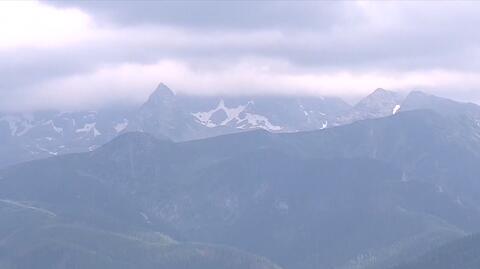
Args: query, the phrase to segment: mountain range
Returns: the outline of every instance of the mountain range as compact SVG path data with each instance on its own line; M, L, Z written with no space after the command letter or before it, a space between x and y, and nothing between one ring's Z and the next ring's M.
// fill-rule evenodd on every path
M243 105L224 99L202 108L186 110L192 97L177 97L162 85L128 121L128 125L108 142L80 153L68 154L17 164L0 170L0 258L5 268L33 268L26 261L34 261L38 268L67 268L74 263L93 268L130 268L133 262L139 268L225 268L372 269L389 268L418 260L444 244L480 230L480 185L476 177L480 172L480 109L477 105L458 102L413 91L403 99L394 93L379 89L353 107L340 105L330 114L318 107L318 127L299 131L297 121L276 121L273 110L268 114L254 109L236 114L229 110ZM269 119L254 127L244 127L242 120L248 113L262 116ZM172 139L174 134L194 133L195 128L213 132L201 134L202 139ZM233 118L232 127L222 117L212 116L223 110L228 119ZM105 132L95 123L91 135ZM301 109L298 100L278 99L291 102ZM282 130L274 130L270 126L281 126Z
M455 102L418 92L412 92L405 98L397 93L381 89L376 90L353 106L338 98L328 97L312 97L260 96L243 97L217 96L213 97L178 95L161 83L150 96L146 102L139 107L133 108L122 108L118 107L93 111L60 112L56 111L40 111L28 113L0 113L0 138L3 143L0 153L0 167L30 160L70 153L92 151L122 133L134 131L146 132L161 138L166 138L176 141L186 141L257 129L262 129L272 132L296 132L322 129L351 123L355 121L389 116L400 111L436 108L446 112L456 109ZM477 105L463 105L473 119L480 119Z

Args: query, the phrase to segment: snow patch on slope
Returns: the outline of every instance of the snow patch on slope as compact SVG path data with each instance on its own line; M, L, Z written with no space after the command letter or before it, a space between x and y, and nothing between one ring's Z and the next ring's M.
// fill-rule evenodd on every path
M60 134L64 133L63 132L63 128L62 128L55 126L54 122L51 120L50 120L46 122L42 125L51 125L52 129L56 132Z
M394 115L400 110L401 106L397 104L393 109L392 114Z
M93 129L93 133L94 137L101 135L101 134L96 127L96 123L86 123L83 128L78 129L74 132L79 133L88 133L92 131Z
M11 136L21 136L28 132L30 129L34 127L28 119L23 119L19 117L13 116L5 116L0 118L0 121L8 122L7 123L9 127Z
M328 127L328 121L324 121L326 122L322 123L322 127L319 129L324 129Z
M237 127L243 129L251 127L257 127L268 130L277 131L281 130L283 128L282 127L274 125L265 117L261 115L248 113L245 113L245 117L242 121L247 121L247 124L241 125L243 126Z
M15 135L17 131L16 121L19 120L15 117L9 116L5 116L1 118L0 117L0 121L6 121L9 126L10 132L12 136L16 136Z
M277 131L282 129L281 127L272 124L267 117L260 115L252 113L246 113L245 111L247 107L253 103L253 101L249 101L246 105L240 105L236 107L230 108L226 106L223 99L219 103L216 108L209 111L203 112L192 113L191 115L195 117L199 123L210 128L227 125L232 123L237 124L242 124L236 127L240 129L255 128L255 127L262 128L268 130ZM219 111L223 111L227 117L219 123L217 123L212 120L212 116Z
M127 119L123 119L123 122L117 123L114 127L115 131L118 133L119 133L126 129L129 123Z
M37 145L36 148L41 151L45 152L51 155L56 156L58 155L58 152L54 152L47 149L39 145Z
M216 108L206 112L202 112L192 113L193 116L202 124L206 126L211 128L219 126L224 126L226 125L233 120L237 119L238 120L240 113L241 113L245 110L246 106L245 105L241 105L234 108L229 108L225 106L223 98L219 103ZM228 117L219 124L214 123L211 119L212 115L219 111L224 111L227 116ZM250 104L250 102L246 105Z
M146 213L140 212L139 214L143 217L146 223L151 224L151 222L148 216L149 215L144 214Z

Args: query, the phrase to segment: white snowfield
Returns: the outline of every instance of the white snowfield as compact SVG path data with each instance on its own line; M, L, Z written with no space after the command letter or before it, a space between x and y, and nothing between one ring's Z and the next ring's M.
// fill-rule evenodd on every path
M93 130L94 137L101 135L101 134L96 127L96 123L95 122L93 123L89 123L85 124L83 128L78 129L74 132L79 133L89 133Z
M394 108L393 109L392 114L394 115L395 114L400 110L401 106L397 104L397 106L396 104Z
M268 130L274 131L278 131L282 129L282 127L272 124L268 118L264 116L256 114L245 112L246 108L254 102L250 101L245 105L240 105L236 107L230 108L226 106L223 99L222 99L217 106L217 107L209 111L192 113L199 123L210 128L221 126L225 126L231 124L235 124L238 129L258 128L262 128ZM222 122L217 123L212 120L212 116L219 111L223 111L227 117L221 121Z

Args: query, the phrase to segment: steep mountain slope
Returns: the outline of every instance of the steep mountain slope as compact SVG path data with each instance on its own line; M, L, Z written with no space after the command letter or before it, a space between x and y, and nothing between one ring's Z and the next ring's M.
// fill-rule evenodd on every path
M263 129L275 132L287 132L326 128L329 120L339 113L348 109L349 105L337 98L302 98L265 96L239 97L202 97L177 95L164 84L160 84L144 104L137 108L114 108L97 111L63 112L50 111L44 112L4 114L0 116L0 136L2 143L0 150L0 167L18 162L69 153L90 151L107 142L125 131L139 131L148 132L160 137L167 137L176 141L190 140L255 129Z
M421 109L427 109L432 110L442 115L457 118L470 120L475 126L480 126L480 106L472 103L462 103L443 98L417 91L413 91L407 96L402 105L402 111L414 110Z
M267 258L286 268L367 268L377 265L391 265L403 257L418 255L430 248L478 229L480 220L478 184L474 178L479 172L478 129L430 111L412 111L399 113L387 118L357 122L350 125L305 133L274 134L263 131L254 131L180 143L159 139L144 133L127 133L98 149L88 153L61 156L14 166L0 172L0 198L5 204L53 214L67 224L80 224L100 230L123 234L140 231L160 232L180 241L191 241L232 246Z
M473 269L480 268L480 237L478 234L472 235L454 241L432 250L426 254L413 261L394 267L394 269L456 269L460 268L465 269Z
M354 122L360 120L370 119L384 117L392 115L398 112L401 106L403 99L401 95L395 92L384 90L386 89L379 88L369 95L362 99L353 107L349 110L339 115L335 120L333 125L336 126Z
M348 109L349 105L337 98L303 98L264 96L248 97L208 97L178 96L164 84L160 84L151 96L134 117L132 127L128 130L135 131L142 130L154 134L168 137L176 141L189 140L214 136L221 134L231 133L254 129L262 129L274 132L290 132L302 130L312 130L326 128L329 122L338 114Z
M12 195L16 200L0 199L0 267L5 269L22 268L142 268L170 268L177 269L196 268L200 269L215 268L238 268L279 269L279 267L266 259L231 247L209 244L178 242L166 235L152 230L151 223L146 214L138 210L134 201L120 197L115 187L111 190L105 189L106 185L89 175L83 175L77 183L75 179L68 182L55 182L52 175L46 180L39 180L38 185L34 182L18 182L18 196ZM35 179L42 178L47 175L39 173ZM49 170L55 169L47 166ZM161 226L156 225L158 230Z
M114 109L114 110L74 112L58 112L54 111L40 112L25 114L19 113L0 116L0 136L2 143L2 147L0 147L0 166L17 163L23 161L74 152L80 152L92 150L107 142L118 134L122 132L128 121L126 118L128 114L128 110L124 109Z
M18 113L10 114L0 114L0 138L3 143L0 149L0 167L24 161L69 153L91 151L122 133L129 131L137 131L146 132L176 141L186 141L251 130L261 129L276 133L294 132L321 129L348 124L361 120L385 117L403 111L426 109L455 118L469 118L468 124L478 127L480 123L480 109L478 105L461 103L419 92L412 92L404 99L400 94L382 89L377 89L352 107L338 98L326 97L256 96L233 97L229 96L189 96L176 94L164 84L160 84L144 104L137 108L113 108L96 111L64 112L46 111L27 114Z
M2 202L0 206L1 217L0 234L2 238L0 245L0 267L5 269L54 268L142 268L171 268L175 269L194 268L202 269L213 268L239 268L280 269L276 265L263 258L228 247L193 243L186 243L178 242L160 233L146 231L140 232L121 233L103 230L80 224L65 224L60 215L35 207L22 207L22 204Z

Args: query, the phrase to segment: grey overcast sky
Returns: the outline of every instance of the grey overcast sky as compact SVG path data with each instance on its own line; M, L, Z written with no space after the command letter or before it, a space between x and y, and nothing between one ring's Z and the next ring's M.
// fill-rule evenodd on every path
M338 96L353 101L379 87L398 91L421 90L461 100L480 102L480 12L480 2L416 1L281 2L217 1L207 2L111 1L0 1L0 110L26 110L52 108L93 108L116 103L138 103L144 100L159 82L163 82L179 93L191 94L272 94Z

